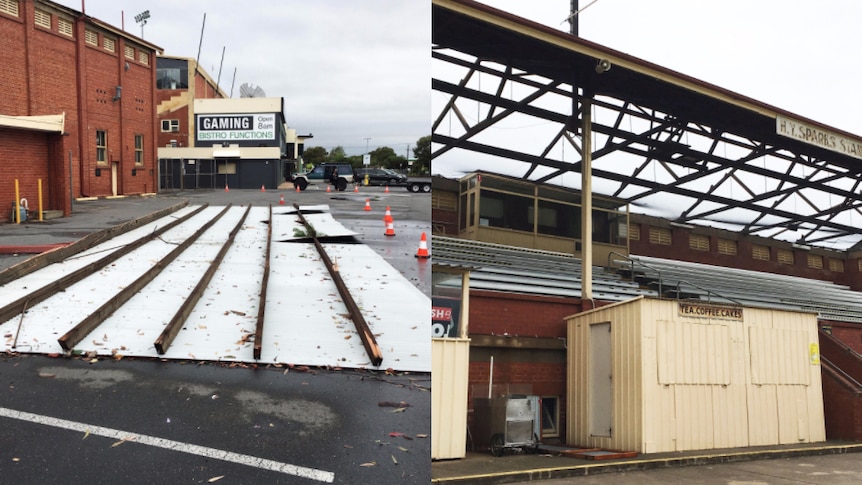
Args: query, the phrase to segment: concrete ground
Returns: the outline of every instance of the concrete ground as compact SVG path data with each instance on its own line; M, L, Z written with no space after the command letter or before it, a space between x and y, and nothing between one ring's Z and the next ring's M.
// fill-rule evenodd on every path
M818 443L696 451L690 452L646 454L631 458L592 460L562 456L542 450L534 455L516 450L508 451L501 457L495 457L488 453L468 453L464 459L432 462L432 484L472 484L524 483L537 480L552 484L574 483L593 484L633 484L655 483L775 485L797 483L815 484L860 483L862 479L862 461L856 453L862 452L862 443L830 442ZM727 464L736 464L731 468L719 468ZM827 461L816 457L831 457ZM805 471L812 472L803 477Z

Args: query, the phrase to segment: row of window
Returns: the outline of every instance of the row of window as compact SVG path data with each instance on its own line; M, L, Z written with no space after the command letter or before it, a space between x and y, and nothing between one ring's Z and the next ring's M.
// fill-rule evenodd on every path
M49 12L36 7L34 15L34 22L36 26L49 30L53 30L52 21L52 14ZM124 49L124 57L131 60L136 60L142 64L149 65L149 53L141 50L136 51L134 47L125 44ZM73 22L66 18L57 15L57 31L61 34L71 37L74 36ZM0 0L0 12L19 17L19 7L18 0ZM90 45L95 46L99 46L99 35L96 31L89 29L85 29L85 42ZM112 52L116 52L116 39L108 36L102 35L102 48L107 51Z
M103 130L96 130L96 158L97 164L107 164L108 142L107 131ZM135 165L140 166L144 164L144 154L143 150L144 142L144 135L135 135Z
M671 229L655 227L649 227L649 243L659 245L670 245L672 241ZM738 244L736 240L717 238L717 250L719 254L733 256L738 255ZM708 236L697 234L689 234L689 248L698 251L710 251L710 240ZM766 261L771 261L770 246L752 244L752 259ZM776 261L780 264L795 265L795 253L788 249L776 248ZM824 269L823 256L814 254L807 254L807 267L814 269ZM828 258L828 266L830 271L841 272L845 271L844 261L840 259ZM640 240L640 225L632 224L629 229L630 240ZM859 260L859 268L862 272L862 260Z

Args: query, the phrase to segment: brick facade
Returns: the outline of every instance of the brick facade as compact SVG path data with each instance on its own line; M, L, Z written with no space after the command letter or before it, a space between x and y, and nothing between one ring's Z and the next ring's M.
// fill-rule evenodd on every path
M28 198L32 211L36 206L38 181L42 179L43 209L61 210L67 216L71 210L70 197L94 197L137 194L156 191L155 54L156 47L110 26L91 19L76 11L48 1L19 1L19 17L0 13L0 35L4 40L4 47L0 52L0 72L4 80L4 96L0 97L0 115L13 116L65 115L64 133L31 132L27 130L2 130L3 141L0 145L3 181L0 185L0 200L6 205L14 200L14 178L19 180L20 196ZM104 163L96 163L96 129L107 133L107 156ZM37 8L51 15L51 28L35 26L34 17ZM143 136L143 163L135 164L135 135ZM72 25L72 36L59 32L60 21ZM85 41L87 31L97 34L96 46ZM0 222L8 221L12 212L4 210L0 213ZM134 49L132 58L125 57L126 45ZM106 49L113 40L113 50ZM119 99L114 99L120 86Z

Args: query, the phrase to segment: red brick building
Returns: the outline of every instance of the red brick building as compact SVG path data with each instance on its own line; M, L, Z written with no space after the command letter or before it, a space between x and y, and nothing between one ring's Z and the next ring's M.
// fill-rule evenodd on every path
M194 147L194 118L193 101L197 99L224 98L229 97L217 85L215 81L201 68L194 59L174 56L160 55L157 59L157 77L156 84L157 114L159 126L157 147Z
M650 290L606 267L608 259L595 259L593 270L593 301L580 298L580 270L577 252L566 258L536 247L517 247L509 242L511 230L502 227L493 232L493 211L482 210L483 192L471 199L470 175L458 181L435 177L432 198L432 251L439 266L483 268L470 273L467 336L469 340L468 409L473 409L473 398L486 396L490 381L496 387L505 386L542 397L542 441L566 441L566 391L569 379L566 373L566 317ZM630 213L624 221L626 240L612 253L613 259L622 259L625 254L712 265L717 268L731 268L812 280L817 280L836 283L836 291L860 290L862 264L858 248L841 251L749 235L713 227L674 224L665 219ZM827 413L827 432L831 438L857 438L862 435L862 414L853 411L862 404L862 398L842 371L862 369L862 326L858 323L859 311L849 293L836 294L832 313L822 313L818 325L826 333L821 336L824 374L823 382ZM435 273L434 306L445 306L446 299L457 298L460 293ZM472 436L476 450L487 448L487 437ZM513 185L506 195L512 197L532 193ZM470 219L478 219L484 232L470 233ZM497 197L491 193L492 209L498 209ZM841 362L829 363L827 358L842 355ZM468 427L477 418L468 410ZM852 378L862 383L862 370ZM572 211L580 210L573 198ZM541 190L543 185L524 182ZM481 182L492 179L487 173ZM570 247L577 247L572 237Z
M4 80L4 95L0 100L0 159L5 160L0 169L0 203L9 204L15 200L14 181L19 181L19 196L30 200L30 210L35 209L40 179L42 184L43 209L58 210L68 216L74 198L148 193L156 190L156 145L157 141L155 60L160 48L126 32L74 10L46 0L6 0L0 3L0 38L4 38L4 47L0 52L0 71ZM0 221L10 221L11 211L2 210Z

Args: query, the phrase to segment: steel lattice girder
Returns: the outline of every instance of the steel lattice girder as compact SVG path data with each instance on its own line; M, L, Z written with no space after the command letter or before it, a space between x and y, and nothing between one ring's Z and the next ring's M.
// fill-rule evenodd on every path
M434 28L432 89L439 98L446 97L432 126L433 160L444 163L454 149L495 156L511 175L538 182L559 182L566 173L580 173L581 157L579 140L581 99L588 95L593 106L593 181L595 189L634 205L662 209L665 217L682 222L726 223L738 231L773 237L789 237L810 243L827 241L845 247L859 240L852 213L860 214L859 173L860 162L766 131L763 126L775 127L775 119L764 122L761 115L726 109L714 114L714 99L695 105L666 100L668 93L646 96L643 91L652 87L648 81L632 84L628 93L617 86L604 91L596 80L583 81L585 76L573 68L555 70L550 61L543 60L541 48L532 57L518 58L497 30L495 40L501 54L490 59L477 57L494 52L490 42L456 42L448 46L446 28ZM541 124L544 130L527 137L497 135L494 131L511 133L512 122L520 125ZM553 155L570 147L569 156ZM510 42L524 41L513 33Z

